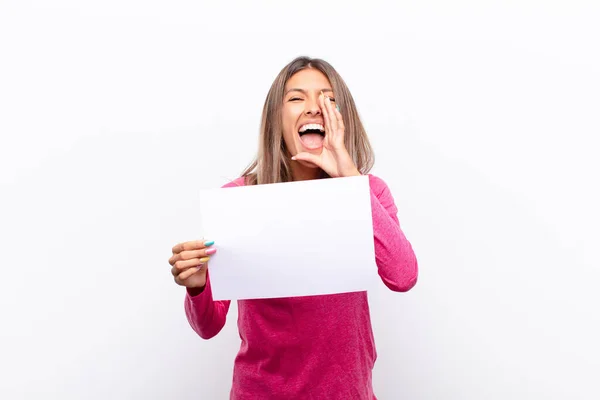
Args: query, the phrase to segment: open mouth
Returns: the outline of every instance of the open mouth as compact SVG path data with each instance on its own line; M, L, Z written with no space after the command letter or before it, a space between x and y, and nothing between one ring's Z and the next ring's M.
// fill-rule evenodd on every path
M298 132L301 141L304 146L309 149L316 149L322 147L325 135L325 130L322 124L306 124L301 126Z

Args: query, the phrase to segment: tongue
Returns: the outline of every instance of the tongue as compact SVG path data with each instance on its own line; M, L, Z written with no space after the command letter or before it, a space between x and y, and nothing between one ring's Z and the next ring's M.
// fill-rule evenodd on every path
M310 148L314 148L322 146L324 138L322 135L314 133L309 133L302 135L300 139L304 145Z

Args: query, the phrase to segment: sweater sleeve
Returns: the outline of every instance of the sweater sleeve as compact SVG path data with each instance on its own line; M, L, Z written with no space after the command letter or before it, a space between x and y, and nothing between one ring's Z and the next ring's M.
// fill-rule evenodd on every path
M379 178L369 175L369 179L371 191L371 200L376 260L379 275L386 286L393 291L400 292L406 292L416 285L418 274L418 263L411 244L407 239L401 229L397 215L397 208L388 186Z
M194 290L186 289L184 305L186 316L191 327L198 335L204 339L209 339L215 336L221 331L225 324L227 315L231 301L214 301L212 295L209 272L207 270L207 278L205 287L200 293L196 293ZM221 187L224 188L244 185L244 178L239 178ZM208 268L210 269L210 263Z
M186 315L192 329L203 339L209 339L217 335L225 325L227 315L231 302L230 300L222 301L213 301L210 282L209 274L207 270L207 279L206 284L202 292L198 294L192 294L191 290L187 289L184 303Z

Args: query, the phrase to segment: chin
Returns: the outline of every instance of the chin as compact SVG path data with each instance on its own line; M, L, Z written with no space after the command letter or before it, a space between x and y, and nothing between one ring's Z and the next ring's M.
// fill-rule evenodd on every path
M298 161L298 163L304 167L313 169L317 169L320 168L316 165L312 163L305 161Z

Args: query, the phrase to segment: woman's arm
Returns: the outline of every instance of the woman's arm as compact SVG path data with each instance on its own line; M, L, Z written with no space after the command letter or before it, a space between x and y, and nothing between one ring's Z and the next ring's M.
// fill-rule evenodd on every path
M227 315L231 301L213 301L209 275L210 261L207 272L205 287L201 289L187 289L184 304L186 314L188 321L195 332L204 339L209 339L217 335L221 330L225 324ZM222 188L235 187L244 185L244 178L239 178L222 186Z
M376 260L379 275L386 286L396 292L406 292L416 285L418 275L418 263L411 245L402 231L397 216L397 209L390 191L384 181L369 174L369 179L371 191L371 200Z

